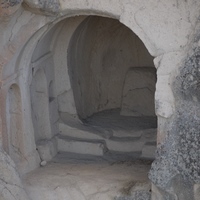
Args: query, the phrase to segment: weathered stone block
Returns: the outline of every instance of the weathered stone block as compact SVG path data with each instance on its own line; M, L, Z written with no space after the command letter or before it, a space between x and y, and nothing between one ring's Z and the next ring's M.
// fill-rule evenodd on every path
M106 142L107 147L110 151L125 152L137 152L142 151L142 150L144 143L143 141L116 141L107 139Z
M59 130L61 134L61 135L75 138L82 139L89 139L102 140L103 138L98 135L88 131L82 130L78 128L68 126L67 124L59 123Z
M55 139L54 138L50 140L45 140L39 141L39 145L38 143L37 147L41 160L48 161L50 161L57 153L57 144Z
M125 78L125 82L124 84L122 102L121 109L121 113L122 115L133 116L155 116L154 94L155 92L156 75L155 68L149 67L134 67L129 69Z
M144 158L147 158L154 159L155 157L156 146L154 145L144 145L143 149L142 150L142 156L140 157Z
M68 139L58 136L57 139L58 147L58 151L61 152L68 152L80 154L86 154L98 156L103 156L104 152L104 145L100 142L93 142L79 141Z
M68 90L70 91L67 91L63 93L58 96L58 103L59 111L62 112L66 112L70 114L76 114L76 109L74 101L73 93L72 90Z

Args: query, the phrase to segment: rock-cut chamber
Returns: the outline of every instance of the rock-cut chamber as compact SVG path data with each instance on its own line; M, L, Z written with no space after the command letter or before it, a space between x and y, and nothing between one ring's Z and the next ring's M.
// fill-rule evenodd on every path
M155 113L154 99L156 79L156 70L153 63L153 59L140 39L128 28L116 20L103 17L91 16L87 17L76 17L64 20L49 31L39 42L33 55L32 62L34 67L33 72L33 78L31 86L33 119L36 142L41 155L48 154L48 159L57 152L62 153L98 156L115 159L134 159L138 158L153 159L156 146L156 137L157 119Z

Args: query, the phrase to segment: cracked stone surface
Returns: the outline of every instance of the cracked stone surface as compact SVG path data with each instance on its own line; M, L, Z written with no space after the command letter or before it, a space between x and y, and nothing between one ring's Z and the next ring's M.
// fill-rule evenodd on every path
M29 200L29 198L26 193L24 189L22 184L19 176L16 170L14 162L13 162L7 154L0 151L0 199L3 200Z
M76 200L112 200L115 198L129 194L134 186L137 182L148 183L147 174L150 166L149 164L133 162L115 163L110 164L103 162L99 162L95 163L87 162L81 163L78 160L74 161L73 162L59 163L50 163L43 167L37 170L30 173L25 177L23 182L25 187L27 191L30 195L33 200L43 199L44 200L61 200L65 199ZM140 194L136 192L132 194L138 197L147 194Z

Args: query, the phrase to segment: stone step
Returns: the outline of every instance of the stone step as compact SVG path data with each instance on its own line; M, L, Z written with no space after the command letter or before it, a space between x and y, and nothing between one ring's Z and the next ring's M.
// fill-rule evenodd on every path
M156 137L156 129L134 130L107 130L100 127L89 126L85 126L81 124L77 127L71 126L67 124L60 122L59 125L59 129L60 133L58 138L58 151L65 152L78 153L83 154L98 155L100 156L104 154L105 150L106 150L115 154L120 153L120 154L131 153L141 155L142 158L150 159L154 159L155 155L155 147Z
M143 131L143 136L142 136L146 141L147 142L156 142L157 140L157 129L147 129Z
M74 127L72 127L68 125L63 123L59 123L58 126L59 130L61 135L75 138L80 139L98 140L102 140L103 138L99 135L98 135L86 130Z
M100 141L85 141L77 140L72 138L61 136L63 135L59 135L55 138L57 139L57 144L58 152L68 152L80 154L92 155L99 156L103 156L104 154L105 148L106 150L104 143Z
M142 137L146 138L146 141L149 142L156 141L156 133L157 129L153 129L135 130L121 130L109 129L105 129L101 127L96 126L86 126L79 124L79 126L77 127L68 125L63 123L59 123L58 126L61 135L62 135L79 139L86 139L91 140L89 139L95 140L110 139L124 141L128 141L133 140L133 141Z
M58 152L64 152L80 154L98 156L104 156L105 152L109 152L113 155L116 154L127 154L132 155L138 158L138 156L142 158L149 159L153 160L155 158L155 154L156 146L152 144L144 143L146 142L142 139L135 141L117 141L109 139L101 140L90 140L73 138L61 135L59 135L55 138L57 139L57 144Z
M103 156L105 150L113 152L128 153L142 152L143 146L144 148L145 143L143 140L133 141L128 141L130 142L124 141L117 141L109 139L101 140L90 140L82 139L82 140L61 135L57 136L58 151L63 152L67 152L85 154L98 155Z
M108 139L104 140L106 141L106 145L108 149L108 150L118 152L126 153L137 152L141 152L143 147L145 143L145 142L141 140L135 141L117 141Z
M155 159L156 145L145 144L142 150L142 153L141 158L149 159L153 159L151 160Z
M49 161L55 156L57 152L60 152L73 153L82 155L105 156L105 151L107 156L111 156L112 157L114 156L118 158L119 156L122 157L127 156L131 158L140 158L149 159L153 160L155 158L155 154L156 146L154 143L145 143L145 141L141 139L136 141L117 141L109 139L100 140L96 140L79 139L61 135L58 135L57 137L50 140L42 140L37 143L37 149L39 153L41 160Z
M118 138L122 139L125 138L129 139L134 138L139 138L143 135L143 131L133 130L113 130L113 132L112 136Z

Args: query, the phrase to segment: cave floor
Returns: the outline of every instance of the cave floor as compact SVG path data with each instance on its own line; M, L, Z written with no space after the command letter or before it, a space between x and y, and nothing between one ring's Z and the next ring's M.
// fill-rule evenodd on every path
M111 200L124 198L125 199L138 189L150 190L150 184L148 178L148 171L150 170L151 162L147 161L139 161L111 162L99 159L83 159L70 155L67 160L65 155L59 155L46 165L35 170L27 174L22 180L27 192L32 200L103 200Z

